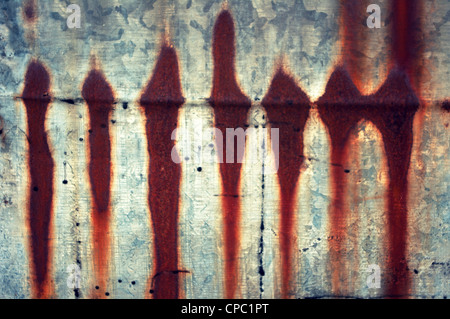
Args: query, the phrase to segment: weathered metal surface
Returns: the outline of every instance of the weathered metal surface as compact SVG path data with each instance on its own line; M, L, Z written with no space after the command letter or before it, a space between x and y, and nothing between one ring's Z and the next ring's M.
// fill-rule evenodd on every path
M220 1L209 0L163 1L106 0L90 1L14 1L0 3L0 130L0 298L36 298L28 222L30 183L28 158L30 153L25 95L25 75L31 61L40 61L49 74L51 102L45 118L45 129L54 164L52 220L49 239L49 297L62 298L108 297L113 298L152 298L156 265L154 227L150 214L148 169L151 162L147 148L146 119L141 98L163 46L170 44L178 56L182 96L186 99L178 114L177 146L182 160L178 228L178 269L163 269L178 278L180 298L222 298L226 296L226 276L238 276L235 297L257 298L350 296L355 297L386 297L385 285L389 279L388 258L389 217L386 196L389 185L389 171L381 132L371 121L359 121L349 138L345 200L350 212L346 219L346 241L344 255L337 262L330 243L330 206L333 197L330 135L316 104L337 64L344 61L358 68L352 72L354 82L363 95L371 95L384 83L390 70L393 11L389 1L371 1L381 6L382 28L366 29L363 19L353 25L359 45L345 46L344 19L352 19L353 15L344 15L338 0L308 1L229 0L226 5L233 16L236 40L235 67L237 81L244 95L252 99L247 124L255 130L250 133L241 173L238 269L234 275L226 272L221 176L213 137L205 133L215 125L215 110L207 101L212 91L214 67L212 54L214 23L225 5ZM415 93L420 99L421 107L414 116L411 161L408 174L408 209L406 251L410 288L404 295L419 298L445 297L449 294L450 235L449 230L449 113L440 109L450 90L450 46L449 1L424 1L421 12L421 57L415 65L421 73ZM282 254L280 250L280 188L269 134L270 118L261 103L280 64L284 66L312 102L303 135L304 157L296 191L295 217L290 235L292 250L289 288L283 292ZM82 92L87 75L94 68L101 70L113 91L115 100L108 125L111 144L110 256L104 266L104 283L99 283L93 235L92 208L94 204L89 173L91 116ZM72 2L81 7L81 27L68 29L66 8ZM381 288L368 288L369 264L381 267ZM337 294L332 273L337 265L342 268L341 294ZM75 274L79 279L79 288L71 286ZM254 145L263 155L258 158L251 150ZM369 15L360 11L359 18Z

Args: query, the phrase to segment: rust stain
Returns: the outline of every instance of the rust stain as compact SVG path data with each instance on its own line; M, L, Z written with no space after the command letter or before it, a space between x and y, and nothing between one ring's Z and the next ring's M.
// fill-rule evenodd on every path
M53 207L53 191L54 163L48 142L45 126L45 121L48 108L51 101L50 93L50 75L44 66L38 60L32 60L28 66L25 78L25 83L22 95L27 114L28 134L28 167L30 176L28 214L28 223L30 230L30 245L32 269L32 289L34 298L49 298L53 290L50 275L50 262L51 252L50 237Z
M84 83L82 90L82 95L88 106L89 118L89 177L91 185L92 199L92 213L91 217L92 221L94 261L94 270L96 278L96 284L99 288L92 291L94 297L102 298L104 294L100 292L106 291L106 284L108 276L110 253L111 255L110 240L110 225L111 209L110 205L111 183L112 166L111 159L111 141L109 129L110 116L113 109L114 97L113 91L100 69L92 69L89 73Z
M181 168L178 158L172 160L172 150L175 144L171 137L173 131L178 127L178 111L185 101L182 95L178 59L175 49L171 45L163 44L153 74L140 99L140 105L144 109L146 117L146 130L150 160L149 171L149 203L154 231L154 239L155 261L154 274L149 282L149 293L156 299L174 299L179 298L179 279L178 230L179 208L179 197L181 178Z
M215 116L215 127L220 130L225 138L227 128L237 129L246 127L248 113L251 106L250 100L242 92L236 80L235 67L235 34L233 18L228 10L223 10L217 18L213 32L213 59L214 63L213 86L209 103L213 107ZM230 141L226 138L227 143L223 143L223 147L218 149L219 157L225 160L220 165L220 173L222 181L222 199L225 254L225 298L234 298L237 292L239 279L238 268L238 260L240 241L239 223L241 218L240 195L240 187L241 159L237 158L237 143L234 143L234 163L226 163L227 153L226 145Z
M341 46L342 50L342 63L343 65L349 73L352 80L355 85L360 91L364 89L365 85L363 75L365 73L360 70L365 70L369 66L367 57L365 56L364 52L367 48L367 33L369 29L366 24L367 15L366 10L367 6L370 4L368 0L350 1L340 0L340 31L342 42Z
M296 235L295 231L296 211L296 191L301 167L304 161L303 148L303 133L308 116L310 107L310 101L306 94L298 87L292 76L288 75L284 69L280 67L273 78L272 82L268 91L262 102L262 104L266 110L271 128L275 128L279 129L279 149L278 168L277 174L280 187L280 229L279 233L280 239L281 273L282 278L281 293L282 298L287 298L294 293L291 283L294 279L292 276L294 244Z
M27 23L34 23L37 21L38 17L37 0L24 0L23 5L23 14L24 18Z
M367 119L374 123L382 135L389 171L389 183L387 195L388 221L388 257L386 266L389 273L389 277L385 289L386 296L397 297L406 297L410 292L410 277L407 264L407 255L408 193L408 173L410 164L413 139L413 125L414 117L419 108L419 101L412 88L407 75L402 70L393 70L381 88L375 93L368 97Z
M320 115L329 133L330 138L331 184L331 201L329 209L329 223L330 227L328 240L330 248L330 255L332 271L332 290L335 295L341 295L345 294L344 288L341 284L345 279L345 265L346 243L348 236L348 218L350 213L348 203L346 197L348 180L347 171L349 138L351 133L356 127L359 121L363 119L362 111L364 106L363 98L351 79L347 71L342 67L338 67L332 74L327 84L324 95L317 101L318 109Z

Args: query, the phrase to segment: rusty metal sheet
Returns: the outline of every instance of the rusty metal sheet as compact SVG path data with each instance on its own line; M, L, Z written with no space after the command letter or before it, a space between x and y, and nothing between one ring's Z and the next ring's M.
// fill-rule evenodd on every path
M0 3L0 298L219 298L446 298L449 294L450 237L449 228L449 164L450 2L443 1L235 0L100 0L92 1L70 0L13 0ZM228 148L227 129L245 131L244 145ZM367 6L375 3L381 12L379 28L369 27Z

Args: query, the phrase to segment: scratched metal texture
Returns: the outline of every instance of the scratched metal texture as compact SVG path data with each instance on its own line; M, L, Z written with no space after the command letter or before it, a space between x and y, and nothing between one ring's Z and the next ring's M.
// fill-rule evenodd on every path
M223 251L219 173L217 164L206 161L214 152L208 139L187 144L186 135L192 140L213 125L213 111L205 100L210 96L213 65L211 54L212 28L223 3L218 0L156 0L38 1L38 19L32 26L23 20L22 1L14 0L0 3L0 277L0 298L31 298L30 263L26 223L28 178L26 159L26 114L21 95L27 65L32 58L38 58L51 72L53 100L46 122L51 150L55 162L54 205L51 246L53 252L51 272L56 298L75 298L74 290L67 287L68 265L81 265L80 297L85 298L94 285L90 212L91 198L87 167L87 106L81 98L81 87L90 67L90 57L95 55L108 81L116 92L117 103L112 114L115 124L111 126L113 172L112 187L112 256L107 290L112 298L144 298L153 267L153 238L147 199L148 185L147 176L148 160L144 118L137 101L152 72L164 34L169 36L179 56L183 94L187 101L180 111L178 145L183 159L179 227L180 268L190 271L180 275L182 295L188 298L223 298ZM265 145L266 156L244 165L242 173L242 205L239 298L276 298L280 296L280 259L278 239L278 184L275 173L269 169L274 164L262 127L266 118L259 102L267 91L278 60L282 57L301 87L314 101L322 95L328 77L340 55L338 0L285 0L229 0L228 5L234 17L236 30L236 72L243 92L253 100L249 126L258 126L250 140ZM426 43L424 58L427 62L422 92L427 107L421 114L414 142L409 178L410 184L408 264L412 272L412 296L419 298L441 298L450 294L449 131L450 116L439 108L439 102L448 97L450 89L450 1L426 1L423 32ZM298 191L293 297L297 298L331 296L331 284L327 239L329 191L329 138L317 110L312 108L304 133L306 161L303 166ZM362 122L354 134L352 188L351 206L354 211L348 231L353 244L348 254L349 294L353 297L383 297L383 289L369 289L366 284L368 264L378 264L383 269L386 254L383 243L386 232L384 192L387 178L381 138L372 124ZM365 72L368 93L374 91L386 78L389 16L386 1L380 1L383 27L368 33L368 49L365 53L371 64ZM81 6L81 29L68 29L66 8L72 2ZM266 275L259 275L260 258ZM261 217L265 224L264 232L260 230ZM63 99L73 99L75 104L65 103ZM259 245L263 236L263 254Z

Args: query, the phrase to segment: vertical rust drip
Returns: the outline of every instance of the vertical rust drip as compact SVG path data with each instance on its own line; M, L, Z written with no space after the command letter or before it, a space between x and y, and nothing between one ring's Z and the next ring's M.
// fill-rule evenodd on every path
M411 87L407 74L400 70L393 70L381 88L374 94L368 98L367 118L377 126L382 135L389 171L389 183L387 195L388 221L388 253L386 267L388 274L387 283L384 294L388 297L407 297L410 292L410 276L407 264L407 258L408 196L408 177L413 139L413 125L414 117L419 107L419 100Z
M347 181L346 166L348 159L348 142L350 134L356 127L358 123L363 117L363 113L364 101L358 90L352 81L349 75L344 68L338 67L331 76L327 84L325 93L317 102L319 113L328 131L331 141L330 145L331 149L330 159L331 165L331 201L329 209L329 223L330 231L328 239L329 245L331 249L330 253L332 282L332 290L335 295L340 295L345 294L345 287L341 283L345 283L346 251L346 242L348 239L348 232L347 228L349 213L349 207L345 197L347 190Z
M310 106L310 101L306 94L298 87L293 78L280 68L275 75L268 91L262 102L262 104L266 110L271 128L275 128L279 129L279 148L278 169L277 173L280 186L280 232L281 278L282 276L281 294L282 298L288 298L293 292L294 287L291 284L294 278L292 277L293 257L295 239L296 235L295 231L296 193L298 181L302 164L304 160L303 149L303 132L308 117Z
M94 295L98 297L103 297L107 281L109 266L109 261L111 252L109 231L110 227L111 210L110 205L111 181L111 142L109 128L109 122L111 113L113 109L114 95L111 87L100 70L95 69L90 71L84 83L82 90L82 95L88 105L90 130L89 128L89 176L91 185L92 199L92 219L93 239L94 261L94 268L96 279L96 283L99 288L94 291Z
M174 299L179 298L179 264L178 249L179 190L181 181L181 167L178 160L172 159L172 149L176 146L171 137L178 124L178 111L184 102L181 89L178 61L176 52L173 47L166 45L162 48L151 79L141 96L140 103L145 112L146 118L146 130L148 145L148 151L150 159L149 172L149 203L154 233L156 263L153 278L149 281L154 298L161 299Z
M29 149L28 156L28 163L30 178L28 216L28 220L30 231L30 238L32 270L32 281L33 298L49 298L52 292L49 270L51 253L49 236L51 229L52 214L54 163L48 143L45 122L46 115L51 99L49 94L50 88L50 75L42 64L37 61L32 61L29 65L25 77L24 91L22 95L26 110L27 116Z
M364 72L362 72L367 66L366 56L364 54L366 43L368 28L366 23L367 17L366 9L369 4L367 0L352 1L340 0L340 19L342 46L342 61L343 65L349 73L353 82L359 90L362 90L364 86L363 81L365 80L363 77Z
M236 80L235 67L235 33L233 20L229 11L223 10L219 15L215 24L213 34L213 51L214 69L212 93L209 101L214 110L216 128L220 130L225 138L227 128L237 129L246 127L248 112L251 106L251 102L242 92ZM240 198L240 182L241 162L236 156L238 152L236 143L234 143L234 151L235 157L233 163L226 163L228 138L227 143L223 143L223 147L218 149L219 157L225 161L219 165L222 182L222 199L224 230L225 256L225 298L232 298L236 296L239 277L238 270L238 259L240 240L239 222L241 217Z

